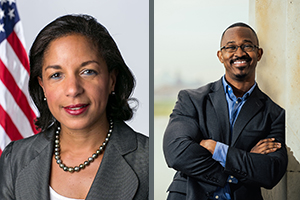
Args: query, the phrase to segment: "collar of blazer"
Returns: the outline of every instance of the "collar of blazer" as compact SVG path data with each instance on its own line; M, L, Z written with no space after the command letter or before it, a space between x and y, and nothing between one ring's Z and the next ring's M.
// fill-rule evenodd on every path
M123 122L119 121L115 121L114 129L110 140L107 146L100 166L86 199L132 199L137 191L139 184L137 176L132 168L125 159L126 155L136 150L137 148L137 143L136 134L132 134L132 130ZM23 167L16 180L16 199L33 199L46 200L50 199L49 194L50 168L52 159L55 127L54 127L43 133L38 134L31 146L33 150L31 154L31 160L27 165Z
M244 128L247 124L259 111L263 107L264 103L265 96L258 87L256 84L256 86L248 99L241 110L237 119L234 126L232 133L231 142L228 136L230 132L229 119L228 108L226 98L221 79L211 85L211 93L208 94L210 98L216 113L220 126L220 131L226 130L227 134L222 134L220 139L231 146L235 144L237 140Z

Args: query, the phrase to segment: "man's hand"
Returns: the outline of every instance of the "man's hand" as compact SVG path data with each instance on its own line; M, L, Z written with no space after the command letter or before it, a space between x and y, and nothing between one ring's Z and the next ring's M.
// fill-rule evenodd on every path
M276 151L276 150L281 148L281 143L275 142L275 138L268 138L266 139L260 140L251 150L250 152L252 153L265 154L271 153Z
M202 140L200 143L200 145L207 149L212 154L214 153L215 147L217 142L213 140L209 139L204 139L206 140Z

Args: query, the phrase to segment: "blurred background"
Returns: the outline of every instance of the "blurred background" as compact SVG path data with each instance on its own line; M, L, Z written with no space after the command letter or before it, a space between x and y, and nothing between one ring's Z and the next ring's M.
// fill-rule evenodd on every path
M200 0L187 0L183 1L177 0L155 0L154 4L154 103L154 195L155 199L166 199L167 195L166 191L172 180L175 171L167 166L163 155L162 144L163 134L168 122L169 116L176 102L178 92L183 89L192 88L197 88L210 82L218 80L224 73L224 68L217 58L217 52L220 46L220 40L222 32L230 25L236 22L242 22L249 23L249 0L229 0L231 1L215 0L208 1Z

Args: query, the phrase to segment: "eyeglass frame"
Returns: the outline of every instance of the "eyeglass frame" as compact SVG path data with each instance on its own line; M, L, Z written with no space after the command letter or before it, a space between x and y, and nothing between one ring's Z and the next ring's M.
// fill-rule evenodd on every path
M240 48L241 48L242 51L246 52L250 52L254 51L254 49L254 48L258 48L259 50L259 46L258 45L250 44L253 45L253 48L254 46L253 50L249 51L244 51L244 46L243 48L241 47L246 45L244 44L241 45L239 46L240 45L236 45L235 44L236 48L233 52L229 52L229 53L233 53L237 51L239 47ZM227 52L229 51L226 51L225 47L227 46L225 45L219 49L221 50L225 49L226 53Z

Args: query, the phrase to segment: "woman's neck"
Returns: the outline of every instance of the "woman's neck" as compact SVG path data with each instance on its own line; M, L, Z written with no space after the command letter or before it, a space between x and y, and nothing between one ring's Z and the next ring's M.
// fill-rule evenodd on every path
M65 151L69 151L74 152L81 151L95 151L104 141L107 135L109 129L109 125L107 120L103 121L105 122L95 124L95 126L93 126L83 129L75 130L61 125L60 137L60 141L61 149Z

